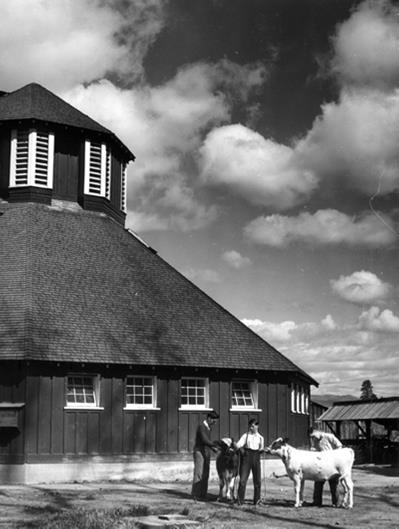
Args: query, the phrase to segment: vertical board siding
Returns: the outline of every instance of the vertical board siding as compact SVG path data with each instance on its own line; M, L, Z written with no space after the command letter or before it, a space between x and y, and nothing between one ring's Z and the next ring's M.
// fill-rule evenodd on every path
M99 427L100 423L100 412L95 412L93 413L87 413L87 429L88 433L87 438L87 452L90 454L99 454L100 438L101 432Z
M117 209L121 209L121 163L112 153L111 158L111 186L110 201Z
M157 422L157 418L158 412L149 412L145 417L145 453L155 453L156 451Z
M158 391L158 405L162 408L158 415L158 424L156 446L156 451L159 453L166 453L168 449L167 435L168 427L168 415L165 411L169 405L168 398L168 384L167 380L163 378L159 378L157 387Z
M167 441L168 439L167 451L174 453L178 451L178 425L181 412L177 410L180 406L180 379L174 378L168 381L168 399L167 414L168 418L167 431Z
M76 437L75 433L76 427L76 413L68 411L64 413L64 445L66 454L76 454Z
M190 422L190 413L184 412L180 412L179 416L178 439L178 452L186 452L190 450L190 430L189 426Z
M63 443L64 439L63 435L65 395L65 381L64 376L52 376L52 392L51 415L51 454L62 454L64 451L64 447Z
M70 136L58 132L55 136L54 171L53 184L53 197L71 201L77 201L78 196L79 166L79 142L76 140L71 140Z
M25 373L23 369L19 369L16 365L11 365L0 369L0 402L25 403L26 399L26 388ZM0 429L0 455L4 457L3 462L8 460L9 457L17 455L22 456L24 452L24 437L25 411L25 406L18 409L18 429Z
M112 379L112 403L111 428L111 437L112 453L115 454L123 453L127 451L124 446L124 430L125 426L124 422L125 418L123 414L124 400L124 380L120 378L114 377ZM109 408L107 413L103 415L109 419Z
M10 166L10 131L6 131L7 136L2 136L0 140L0 191L6 196L8 189L9 184Z
M113 418L116 413L121 413L114 409L112 388L113 380L109 375L101 381L101 404L107 412L98 414L99 420L99 438L98 449L99 453L108 454L112 453L113 423L114 425Z
M24 419L20 433L6 443L0 439L0 453L25 453L33 455L101 455L189 453L193 450L197 426L206 416L206 411L194 410L180 410L180 379L176 373L172 379L167 375L158 375L157 392L157 402L159 410L125 410L125 377L131 371L114 368L104 370L100 375L100 405L105 409L81 410L65 409L65 378L70 371L59 368L53 372L49 369L46 377L43 371L31 372L24 380L24 372L14 372L0 373L0 397L3 401L26 402L26 409L21 409L21 415ZM212 432L212 439L216 440L228 436L238 440L247 430L250 417L259 417L261 431L267 445L279 436L289 436L294 446L306 446L309 415L292 413L288 383L268 381L258 381L258 406L261 411L231 411L230 380L210 380L210 406L221 415Z
M230 421L230 383L226 381L220 381L218 385L219 387L219 409L218 411L220 415L219 424L219 438L230 437L230 432L231 428Z
M141 453L145 452L145 432L146 412L138 412L133 414L134 419L133 432L133 452Z
M288 428L287 419L287 385L278 384L276 385L277 403L277 410L276 419L277 433L276 437L287 437L287 426Z
M75 431L76 435L75 445L77 454L88 454L88 412L82 411L78 411L75 413L76 417L76 427Z
M268 383L268 409L267 420L268 444L278 437L277 430L278 405L277 396L277 389L275 384Z
M32 375L28 375L27 379L25 413L25 421L24 428L25 432L26 446L25 450L27 454L38 454L38 417L39 407L38 403L39 395L39 377Z
M38 436L38 454L49 454L51 445L51 410L53 405L52 400L52 382L50 377L40 376L39 381L38 415L38 426L37 430Z

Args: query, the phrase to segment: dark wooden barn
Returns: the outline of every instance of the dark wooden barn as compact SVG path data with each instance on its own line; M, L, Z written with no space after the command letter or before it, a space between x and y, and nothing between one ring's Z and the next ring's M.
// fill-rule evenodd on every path
M27 482L92 478L154 475L164 469L176 476L180 465L189 462L196 426L213 407L221 415L213 437L232 436L236 438L246 430L248 418L257 415L267 442L279 435L288 435L296 446L308 443L310 386L317 382L177 272L124 225L126 209L126 165L135 158L129 149L112 133L41 86L34 83L0 97L0 468L2 481Z

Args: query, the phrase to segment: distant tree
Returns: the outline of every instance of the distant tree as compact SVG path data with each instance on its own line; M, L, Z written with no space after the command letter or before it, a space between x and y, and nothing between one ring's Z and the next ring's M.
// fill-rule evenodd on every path
M376 400L377 398L376 394L374 393L373 386L370 380L364 380L362 383L360 393L360 399L363 400Z

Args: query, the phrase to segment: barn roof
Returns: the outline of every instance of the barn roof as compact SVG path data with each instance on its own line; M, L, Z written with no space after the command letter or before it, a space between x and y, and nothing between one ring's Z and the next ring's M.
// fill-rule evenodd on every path
M313 384L318 384L297 366L253 332L194 285L138 239L105 215L76 209L72 210L39 204L3 204L4 213L0 218L0 359L19 359L192 367L288 372Z
M0 97L0 121L38 120L38 121L73 127L107 135L117 142L123 149L128 152L130 160L135 158L132 152L117 138L115 134L85 114L81 112L39 84L31 83L15 91L8 93L4 92Z
M320 416L318 420L323 421L340 421L363 420L374 420L399 419L399 397L392 397L390 398L384 398L376 400L361 400L337 402Z

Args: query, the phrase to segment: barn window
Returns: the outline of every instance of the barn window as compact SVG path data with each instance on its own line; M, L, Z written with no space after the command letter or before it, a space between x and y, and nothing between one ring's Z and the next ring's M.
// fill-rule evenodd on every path
M53 184L54 141L54 135L50 132L33 129L28 130L12 130L11 135L10 170L10 187L33 186L47 188L52 188Z
M156 408L156 398L157 390L156 377L134 376L128 376L126 380L126 392L125 409L133 409Z
M309 393L307 389L303 386L297 384L291 383L291 412L305 414L309 414Z
M93 195L103 197L110 199L111 169L111 156L107 144L85 140L85 159L84 182L84 194Z
M195 378L189 377L187 378L182 378L181 383L181 409L194 408L208 408L209 402L209 384L208 379L204 378Z
M232 409L257 409L258 405L257 400L258 400L257 383L256 381L242 380L233 380L231 388L231 405Z
M99 376L95 375L88 375L71 375L67 377L66 392L66 408L99 408L100 397L99 399L100 381Z

